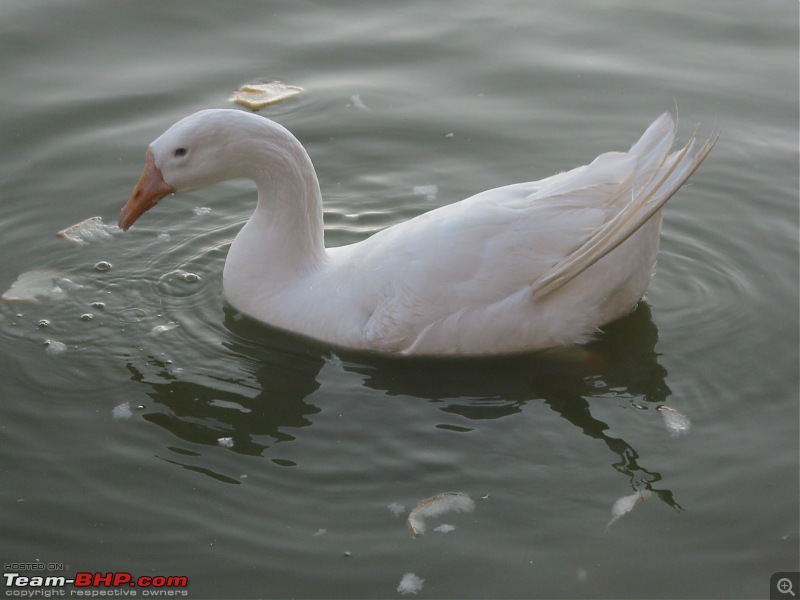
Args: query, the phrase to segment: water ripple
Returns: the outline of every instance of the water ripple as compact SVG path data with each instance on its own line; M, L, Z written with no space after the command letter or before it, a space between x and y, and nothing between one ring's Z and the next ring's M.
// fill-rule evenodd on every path
M754 321L753 306L763 302L747 268L725 251L726 245L720 244L718 240L700 237L682 229L677 232L670 232L666 243L659 256L657 273L651 286L650 299L657 299L657 313L660 321L665 321L671 335L688 340L690 346L704 346L724 337L726 330L742 330Z

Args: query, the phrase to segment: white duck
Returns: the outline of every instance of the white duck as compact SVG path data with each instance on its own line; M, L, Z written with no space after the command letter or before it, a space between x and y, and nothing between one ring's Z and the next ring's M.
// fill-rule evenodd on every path
M167 194L185 192L237 177L251 178L258 186L257 208L230 246L222 277L226 300L239 311L265 323L343 347L409 355L482 355L535 350L587 341L599 327L630 312L644 295L654 269L662 221L661 208L699 166L715 143L711 138L693 155L693 141L670 155L676 128L670 114L661 115L629 151L604 153L590 164L542 180L492 189L387 228L360 242L338 248L324 248L322 198L314 168L303 146L287 129L270 120L241 110L201 110L175 124L149 146L143 173L118 220L124 231Z

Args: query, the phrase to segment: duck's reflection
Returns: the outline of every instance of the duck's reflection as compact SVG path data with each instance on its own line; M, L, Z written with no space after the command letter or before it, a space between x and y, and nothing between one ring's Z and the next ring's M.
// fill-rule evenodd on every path
M633 488L651 490L670 506L680 508L670 491L652 487L662 479L661 474L641 466L639 453L622 438L610 436L608 424L594 417L591 412L591 403L628 398L633 406L663 403L671 392L665 381L667 372L658 362L655 350L658 334L648 305L642 302L632 314L610 325L597 340L584 346L498 359L449 360L412 362L391 360L370 364L351 363L345 367L365 375L365 385L392 394L449 400L440 410L472 419L495 419L519 412L527 401L540 400L588 436L603 442L620 459L611 464L615 469L629 477ZM615 390L612 396L602 394L603 390Z
M229 374L197 378L171 376L168 367L151 358L150 368L161 369L154 379L132 364L127 365L134 378L150 386L148 394L160 408L146 413L145 418L190 443L216 445L221 437L233 437L233 451L260 456L273 443L293 440L297 429L312 424L308 417L321 410L306 399L319 388L319 372L334 356L346 371L361 375L364 386L392 395L407 396L436 401L436 409L473 420L498 419L520 412L526 403L540 400L586 435L603 443L617 458L611 466L629 478L633 489L650 489L671 507L680 508L669 491L656 489L662 475L644 466L638 452L624 439L609 435L610 426L592 415L592 404L623 398L636 408L664 402L670 391L665 382L666 370L659 364L655 348L658 335L647 304L642 302L634 313L609 326L597 340L583 347L525 355L487 359L393 359L343 352L265 327L226 311L225 325L229 333L218 372Z
M307 417L321 410L304 399L320 387L316 377L326 361L320 351L286 346L259 346L243 340L226 343L231 352L219 358L216 371L224 375L202 375L196 378L190 373L175 374L166 363L151 356L146 370L157 369L156 378L130 362L126 365L134 380L141 381L151 388L146 394L165 409L145 412L144 418L170 431L179 438L192 443L218 445L220 438L233 437L233 451L258 456L273 443L294 440L292 430L311 425ZM229 375L238 371L243 374L238 377Z

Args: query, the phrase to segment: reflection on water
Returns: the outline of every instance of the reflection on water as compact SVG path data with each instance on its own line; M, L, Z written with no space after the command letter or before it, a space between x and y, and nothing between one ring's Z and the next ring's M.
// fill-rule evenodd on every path
M322 355L300 356L290 352L270 352L237 342L232 342L229 349L237 354L245 353L259 388L255 389L250 380L238 381L225 376L213 377L202 383L179 379L165 362L153 357L149 359L148 372L154 367L159 369L155 380L147 379L145 373L132 362L128 362L127 367L134 380L145 382L151 388L146 394L167 411L147 411L143 418L170 431L179 438L191 443L216 445L220 437L232 437L233 443L232 450L243 454L260 455L274 443L295 439L285 430L311 425L306 416L319 412L319 408L308 403L304 399L320 387L315 378L325 361Z
M646 466L638 451L626 440L609 434L610 425L592 415L592 405L621 399L640 410L663 405L670 391L665 381L667 372L659 363L655 347L659 334L644 301L631 315L610 325L595 341L587 345L523 355L482 359L474 358L401 359L345 352L258 324L228 310L225 316L227 358L238 362L242 377L210 375L192 381L175 374L167 362L150 356L145 367L137 367L132 359L127 365L133 379L147 385L156 408L145 411L144 418L188 442L216 446L221 438L231 438L230 449L241 454L262 455L274 444L295 440L292 430L312 425L308 417L322 410L306 399L319 388L319 371L333 359L346 371L361 375L364 386L394 396L408 396L430 401L432 408L476 421L505 418L521 411L527 402L543 402L585 435L602 443L615 457L610 466L630 479L630 486L637 491L650 490L671 507L680 509L670 490L661 488L662 474ZM170 461L230 483L240 483L230 477L196 466ZM448 426L451 431L472 431L467 427ZM295 463L274 459L279 464L291 466ZM172 449L180 454L195 454L185 450Z

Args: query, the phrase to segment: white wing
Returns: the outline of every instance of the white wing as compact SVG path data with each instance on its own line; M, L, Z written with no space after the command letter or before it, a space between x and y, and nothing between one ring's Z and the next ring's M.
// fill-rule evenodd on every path
M491 329L493 335L515 336L514 327L527 319L529 308L536 306L544 320L546 297L559 289L624 242L656 213L703 161L714 142L710 139L695 156L689 156L693 141L669 157L675 126L669 113L656 120L628 153L614 152L601 155L590 164L537 182L516 184L483 192L463 201L437 209L383 231L342 252L355 288L360 290L368 318L362 332L370 347L393 351L417 351L433 338L456 344L459 336L480 336ZM555 327L564 333L562 343L577 341L601 323L592 323L592 317L572 314L572 328ZM547 324L540 327L546 336Z
M694 135L682 149L664 159L666 153L672 145L674 134L674 126L671 116L665 112L647 131L637 144L633 146L630 153L638 158L635 182L630 191L630 201L577 249L558 264L546 275L533 284L534 296L539 299L563 286L625 241L659 211L695 171L710 152L716 140L716 135L705 142L699 151L692 156L690 152L696 141Z

